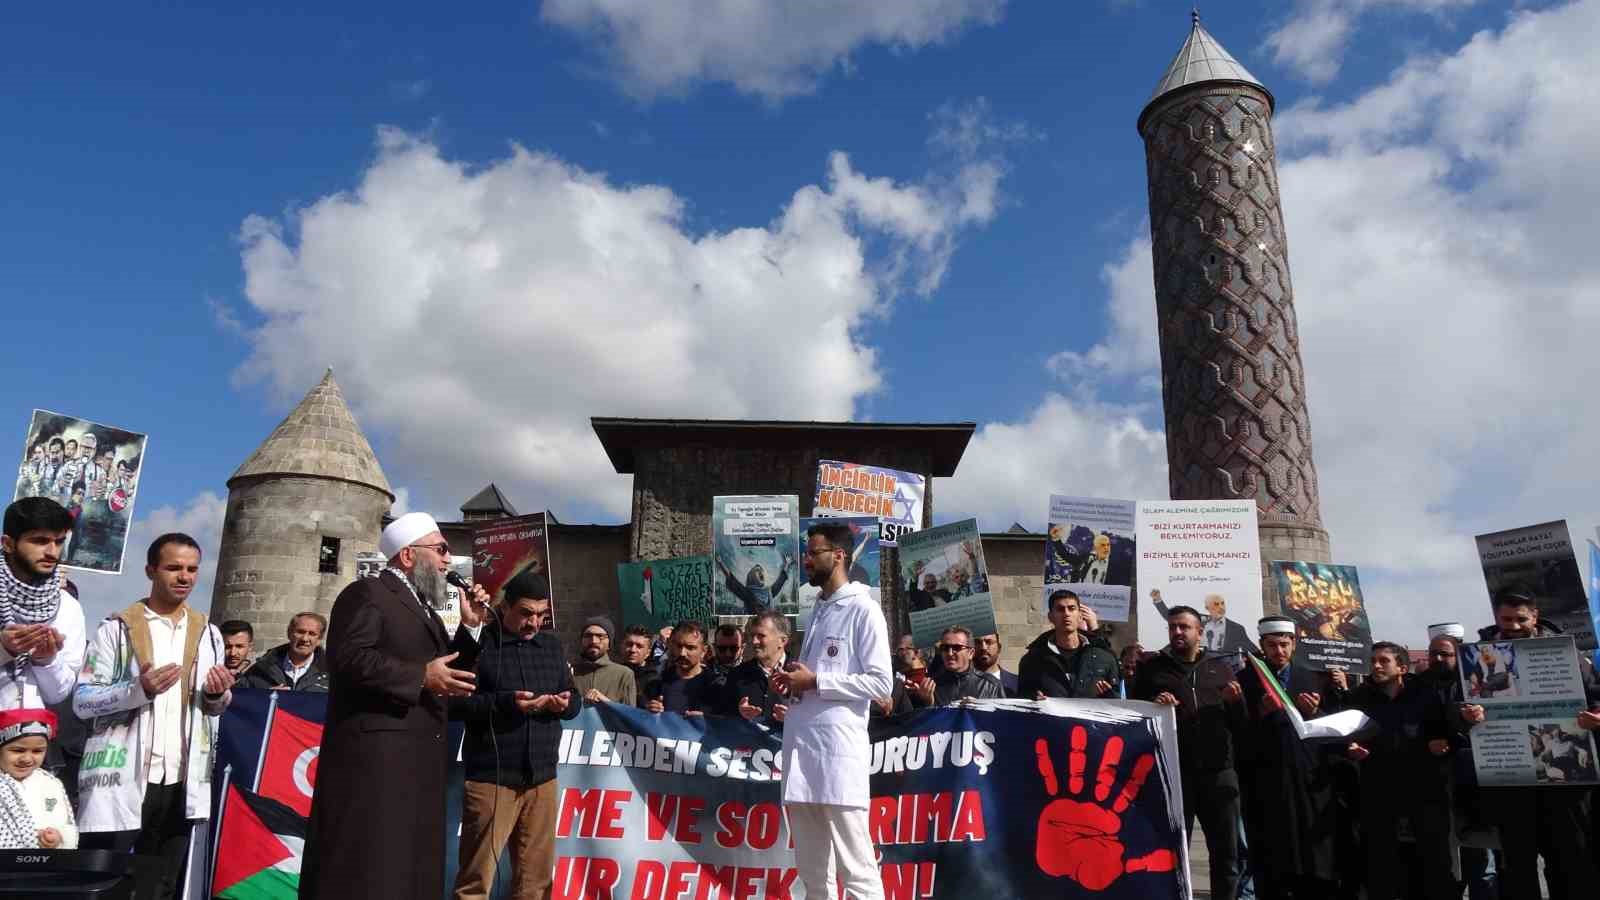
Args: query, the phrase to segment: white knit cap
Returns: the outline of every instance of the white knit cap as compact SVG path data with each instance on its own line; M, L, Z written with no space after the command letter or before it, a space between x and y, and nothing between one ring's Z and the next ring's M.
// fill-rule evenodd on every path
M379 549L386 560L393 559L401 549L411 545L424 536L440 531L436 522L428 513L412 512L401 516L384 529L380 538Z
M1451 622L1452 623L1439 623L1428 626L1427 633L1430 641L1441 636L1448 636L1460 640L1465 639L1465 630L1463 624Z

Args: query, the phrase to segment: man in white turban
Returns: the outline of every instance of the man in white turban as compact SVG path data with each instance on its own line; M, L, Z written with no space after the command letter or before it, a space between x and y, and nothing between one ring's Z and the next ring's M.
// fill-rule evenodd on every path
M462 605L462 623L452 640L435 610L444 608L450 548L431 516L410 512L385 527L379 543L388 565L378 578L358 578L334 601L328 634L328 663L331 686L301 879L301 898L383 897L436 899L443 895L447 697L470 695L476 682L472 669L488 597L478 586Z

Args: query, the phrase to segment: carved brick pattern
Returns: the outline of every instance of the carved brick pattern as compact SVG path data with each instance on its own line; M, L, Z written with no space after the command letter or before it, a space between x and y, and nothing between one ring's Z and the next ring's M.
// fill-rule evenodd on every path
M1174 499L1252 498L1258 503L1263 524L1321 525L1317 482L1278 188L1269 104L1264 93L1242 86L1207 85L1166 99L1144 122L1171 494Z

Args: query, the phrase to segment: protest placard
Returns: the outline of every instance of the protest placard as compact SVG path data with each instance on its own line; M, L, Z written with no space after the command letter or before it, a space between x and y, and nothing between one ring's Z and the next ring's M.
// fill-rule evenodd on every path
M1576 645L1570 636L1462 644L1458 652L1458 671L1466 703L1483 705L1486 720L1471 729L1472 754L1480 786L1526 785L1593 785L1598 783L1593 735L1577 726L1577 715L1587 707Z
M997 632L986 565L976 519L969 519L921 531L900 535L898 556L900 589L908 604L913 639L917 647L932 646L948 626L961 625L970 629L975 637Z
M37 408L32 412L13 498L48 497L67 509L75 523L59 562L65 567L112 574L121 572L126 540L148 441L145 435Z
M1070 590L1103 621L1128 621L1131 591L1136 563L1135 522L1136 504L1130 501L1051 495L1045 548L1044 589L1041 609L1048 616L1050 596L1060 590Z
M813 514L817 516L874 516L880 520L880 545L894 547L899 535L921 529L926 489L925 476L882 467L830 460L819 460Z
M1595 622L1591 615L1583 582L1566 521L1559 520L1532 526L1478 535L1476 542L1490 598L1500 591L1509 588L1521 589L1535 597L1541 620L1550 622L1575 639L1579 648L1589 650L1596 649Z
M653 633L686 620L708 623L712 620L711 558L705 555L617 564L617 574L624 628L638 624Z
M1369 672L1372 638L1356 567L1303 561L1269 561L1269 570L1276 582L1284 616L1294 620L1297 633L1296 663L1315 671L1339 670L1364 675Z
M503 602L503 588L511 579L525 571L537 573L549 580L553 596L554 581L551 571L546 513L541 512L514 518L492 520L475 528L473 534L472 581L484 588L493 603ZM545 628L553 628L557 604L552 596L550 617Z
M807 541L806 534L812 526L822 523L847 525L852 531L852 543L846 560L849 580L868 585L873 602L881 603L881 564L879 519L870 516L840 517L801 517L796 554L804 553ZM808 630L815 603L821 591L805 580L802 567L798 593L798 611L795 630L802 632Z
M772 607L790 617L797 613L797 585L800 575L797 564L798 497L794 495L714 496L712 513L713 587L714 614L719 617L747 617Z
M1257 650L1253 638L1262 610L1262 585L1256 504L1252 501L1199 500L1195 501L1139 501L1137 515L1137 578L1143 606L1139 618L1139 641L1147 648L1165 647L1168 642L1166 619L1168 609L1181 605L1196 609L1202 617L1202 642L1207 649L1224 653Z

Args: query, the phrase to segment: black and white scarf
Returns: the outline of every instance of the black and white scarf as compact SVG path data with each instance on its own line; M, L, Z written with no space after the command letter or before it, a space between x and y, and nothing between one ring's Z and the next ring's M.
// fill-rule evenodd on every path
M0 561L0 627L22 624L49 623L54 620L59 609L62 590L60 569L53 570L49 577L39 584L28 584L15 577L8 560Z
M21 783L9 774L0 773L0 849L35 849L39 847L38 835L32 816L22 795Z

